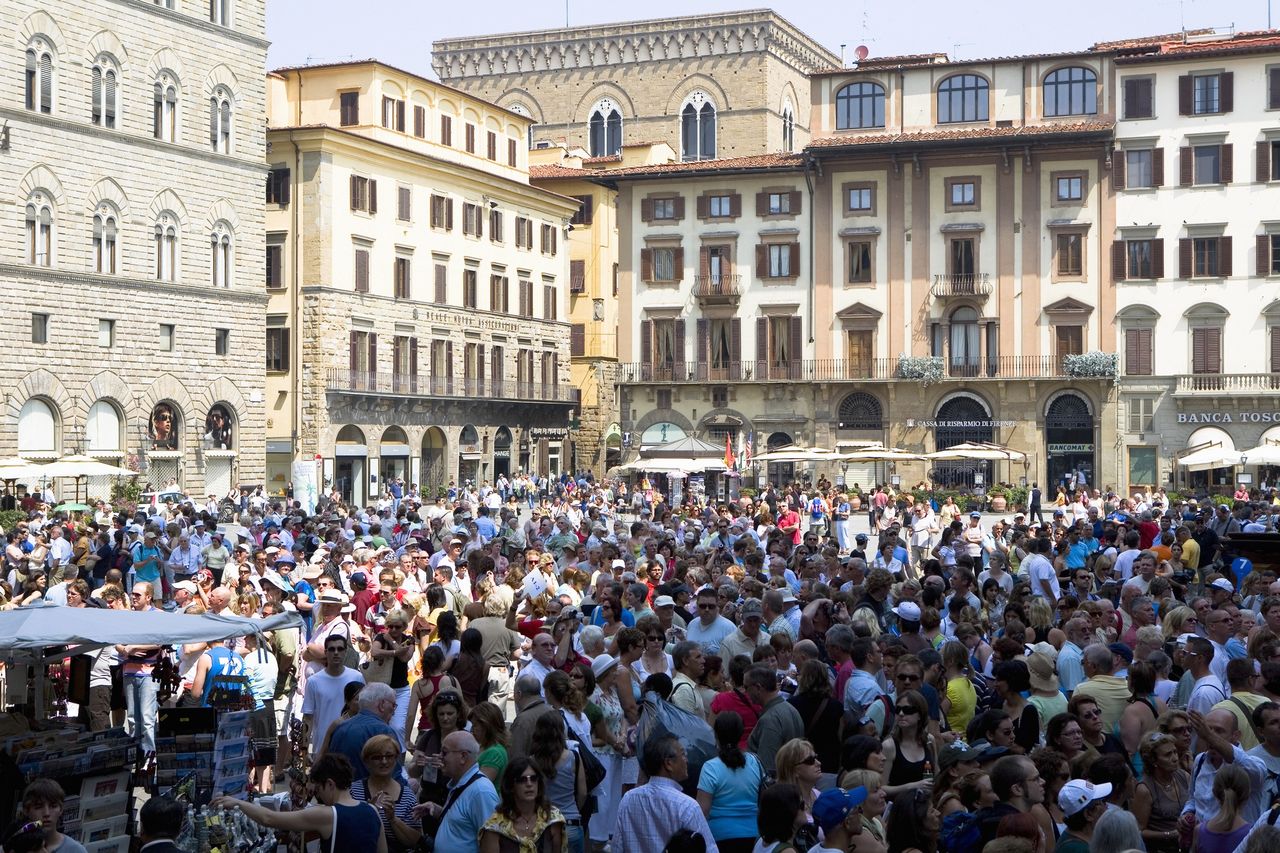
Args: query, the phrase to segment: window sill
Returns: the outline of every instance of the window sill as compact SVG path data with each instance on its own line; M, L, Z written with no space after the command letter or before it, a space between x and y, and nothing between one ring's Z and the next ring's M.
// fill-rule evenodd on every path
M1143 193L1151 193L1161 188L1162 187L1150 186L1133 187L1127 186L1121 190L1122 192Z
M873 280L868 281L847 282L843 285L843 289L847 290L864 289L874 289L877 283Z
M1144 116L1124 117L1119 120L1127 122L1148 121L1153 121L1159 117L1152 115L1150 116Z

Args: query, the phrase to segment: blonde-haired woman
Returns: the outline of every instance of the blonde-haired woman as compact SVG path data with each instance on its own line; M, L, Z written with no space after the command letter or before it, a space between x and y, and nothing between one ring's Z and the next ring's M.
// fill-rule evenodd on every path
M1162 632L1166 640L1172 640L1184 633L1194 632L1199 625L1198 618L1195 611L1187 605L1180 605L1166 612L1162 621Z
M1056 648L1060 648L1066 640L1066 634L1052 625L1053 610L1047 599L1037 595L1031 601L1028 610L1028 616L1029 626L1034 633L1034 642L1048 642Z
M787 742L776 752L776 782L794 785L797 789L806 815L810 815L812 805L818 794L817 786L822 774L822 765L815 749L810 741L796 738Z
M887 807L887 796L879 773L868 769L852 770L845 776L844 783L851 788L861 786L866 788L867 796L861 808L862 832L855 836L848 853L882 853L887 849L885 828L882 819Z

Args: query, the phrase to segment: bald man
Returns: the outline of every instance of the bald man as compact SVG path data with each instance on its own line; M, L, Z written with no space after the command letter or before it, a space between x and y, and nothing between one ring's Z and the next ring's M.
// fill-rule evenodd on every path
M447 735L442 744L442 772L450 781L444 807L429 802L415 808L415 815L428 814L435 819L443 816L435 837L435 849L451 853L479 853L479 837L481 828L499 804L499 796L491 781L480 770L476 761L481 747L472 734L464 730Z
M1236 717L1229 710L1215 709L1203 715L1194 711L1188 712L1200 745L1205 750L1194 759L1191 783L1191 798L1183 808L1181 820L1188 821L1192 815L1197 823L1203 824L1213 819L1222 807L1213 794L1213 782L1216 770L1226 763L1233 763L1249 777L1251 796L1240 808L1239 816L1251 825L1266 807L1266 767L1262 760L1245 752L1239 745L1240 733Z

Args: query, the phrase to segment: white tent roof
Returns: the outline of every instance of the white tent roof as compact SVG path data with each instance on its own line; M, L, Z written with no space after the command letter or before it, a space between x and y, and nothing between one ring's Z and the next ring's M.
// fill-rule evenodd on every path
M301 627L302 621L297 613L289 613L258 619L212 614L192 615L166 612L162 610L140 612L89 607L72 609L54 604L0 611L0 651L41 649L52 646L76 646L74 653L82 653L109 645L176 645L200 642L211 642L265 631Z

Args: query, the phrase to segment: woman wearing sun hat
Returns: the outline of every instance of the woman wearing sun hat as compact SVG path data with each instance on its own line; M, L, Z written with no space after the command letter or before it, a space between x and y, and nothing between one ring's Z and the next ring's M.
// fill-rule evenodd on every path
M1031 694L1027 700L1038 712L1042 735L1047 727L1048 721L1059 714L1067 713L1067 699L1061 692L1052 655L1042 651L1036 651L1027 657L1026 664L1029 672Z

